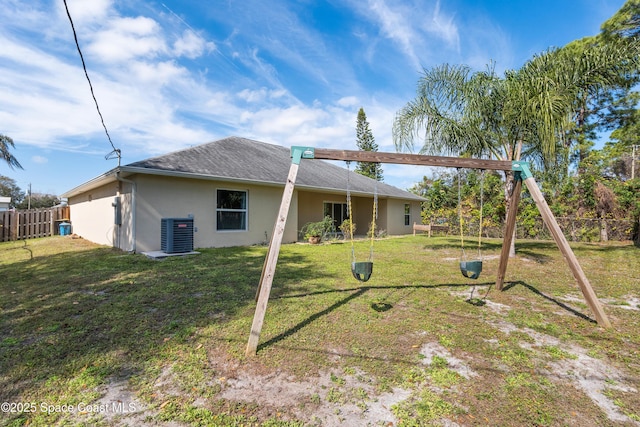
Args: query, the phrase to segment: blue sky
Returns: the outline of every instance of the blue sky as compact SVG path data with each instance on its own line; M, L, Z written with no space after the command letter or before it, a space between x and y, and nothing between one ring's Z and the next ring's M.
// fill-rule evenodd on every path
M395 112L413 98L421 70L443 63L466 64L480 71L492 60L499 71L518 68L534 54L598 32L601 24L623 6L624 0L483 1L473 0L162 0L67 0L98 103L113 144L122 151L122 165L232 135L288 146L305 145L328 148L355 149L355 128L358 109L363 106L380 151L395 151L390 137ZM62 0L0 0L0 133L12 137L17 147L12 151L26 170L12 170L0 162L0 174L13 178L22 189L58 195L118 165L116 160L104 160L111 148L92 99ZM429 173L422 167L384 165L385 182L406 189Z

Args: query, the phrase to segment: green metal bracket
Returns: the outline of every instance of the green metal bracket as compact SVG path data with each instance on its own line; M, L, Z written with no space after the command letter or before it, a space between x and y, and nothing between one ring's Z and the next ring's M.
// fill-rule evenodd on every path
M512 169L514 172L514 178L517 180L521 180L523 181L529 178L533 177L532 173L529 167L529 162L521 161L512 161Z
M313 147L293 146L291 148L291 153L292 163L296 164L300 164L301 159L305 158L306 159L315 159L315 150Z

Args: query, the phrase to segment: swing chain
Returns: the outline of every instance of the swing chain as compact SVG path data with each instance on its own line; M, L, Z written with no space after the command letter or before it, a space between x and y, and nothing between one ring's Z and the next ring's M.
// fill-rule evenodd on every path
M372 228L373 226L371 241L369 256L369 260L366 262L357 262L356 259L355 252L354 235L353 212L350 187L350 162L347 160L347 196L348 212L350 223L350 234L352 259L351 268L352 274L358 281L365 282L370 279L373 269L373 244L375 233L375 224L377 216L377 182L376 182L374 199Z
M465 255L464 244L464 236L463 227L464 223L462 211L461 187L461 175L459 167L457 170L458 172L457 176L458 178L458 200L459 222L460 235L461 241L462 258L463 260Z
M373 258L374 241L376 230L376 221L378 217L378 182L379 181L375 180L374 189L374 197L372 217L371 231L370 248L369 261L372 262Z
M478 259L481 259L482 236L483 226L483 214L484 196L484 192L485 170L483 169L480 176L480 210L479 215L478 238ZM461 186L461 176L460 169L458 169L458 200L459 220L460 236L461 240L462 260L465 256L464 237L464 219L462 209Z
M481 170L480 193L480 205L479 224L478 247L478 259L481 259L482 233L483 227L483 216L484 190L485 170Z
M352 262L356 263L355 251L353 222L352 215L352 203L350 187L350 165L351 161L346 161L347 167L347 199L349 223L349 230L351 245ZM376 180L374 184L374 199L372 215L371 232L369 256L369 262L373 261L374 242L376 225L378 214L378 181Z
M354 235L352 212L352 205L350 187L350 165L351 161L346 161L347 167L347 204L348 208L349 228L349 233L351 245L351 249L352 261L354 263L356 262L354 242L354 238L353 233Z

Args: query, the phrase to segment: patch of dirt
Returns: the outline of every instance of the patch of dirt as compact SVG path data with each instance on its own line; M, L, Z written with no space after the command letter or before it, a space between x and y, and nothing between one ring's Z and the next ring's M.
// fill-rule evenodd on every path
M258 406L261 413L271 414L278 413L289 414L311 426L362 426L395 425L396 420L391 410L393 405L409 397L410 392L396 387L389 392L378 393L376 389L376 380L358 371L349 374L336 370L328 371L302 378L293 376L282 371L266 372L259 366L251 364L240 366L238 362L214 353L210 353L210 362L218 375L215 381L220 385L221 391L216 395L216 399L225 399L232 402L242 402Z
M568 346L554 337L526 328L519 328L509 322L501 321L492 323L498 329L507 334L518 331L526 334L533 339L533 343L521 341L520 346L529 350L542 351L544 347L556 347L568 353L568 357L549 362L547 375L551 380L564 383L570 383L587 395L607 416L611 421L629 422L639 426L640 424L626 416L607 394L609 390L616 390L626 392L638 392L635 388L626 384L624 377L615 367L608 365L605 361L591 357L585 349L575 345Z
M569 356L548 364L550 378L559 382L569 382L584 393L598 406L604 411L610 420L621 422L629 422L640 425L624 414L608 395L608 390L614 390L631 393L638 393L635 388L626 384L624 377L615 367L608 365L604 360L592 358L584 348L574 345L569 346L554 337L526 328L520 328L509 322L503 320L490 322L497 329L506 334L517 332L525 333L533 339L533 343L525 342L520 342L520 346L529 350L542 351L544 347L555 347L567 352ZM485 302L487 307L503 317L511 308L487 299ZM638 300L634 297L627 297L625 302L629 305L616 305L616 307L633 310L638 309ZM456 359L445 353L440 353L441 357L446 357L452 367L456 365ZM573 296L565 296L563 300L583 302L583 299ZM456 296L466 296L461 292L455 292ZM431 344L430 347L434 348L438 344Z
M299 380L282 372L265 375L252 375L242 372L234 378L228 378L222 381L223 388L217 397L230 400L256 404L262 407L275 408L279 411L286 412L311 425L334 426L361 426L394 425L396 421L391 409L393 405L409 397L410 392L402 389L394 389L390 392L377 394L372 380L368 379L361 374L345 375L341 372L324 372L318 377Z
M267 372L256 363L240 364L224 355L210 353L210 362L216 374L210 381L210 385L219 385L220 391L213 397L198 397L192 405L210 408L215 400L233 406L238 403L245 403L259 419L277 416L281 419L294 419L302 421L307 425L328 427L339 426L393 426L398 422L390 409L393 405L408 398L412 392L395 387L389 392L377 392L376 380L357 370L347 375L341 370L333 370L302 378L295 377L283 371ZM152 419L158 413L140 401L128 386L127 380L113 378L102 388L103 396L91 405L101 410L78 415L81 421L90 423L101 421L113 426L153 426L158 425L178 427L180 423L158 423ZM155 395L161 400L183 395L176 374L170 365L164 368L154 383Z
M478 374L468 367L464 361L453 356L445 347L438 343L432 342L424 345L421 349L420 353L425 357L423 360L423 364L431 364L434 355L447 359L447 367L467 379L478 376Z
M147 406L136 397L135 393L130 390L126 379L120 379L112 378L103 389L104 393L100 399L86 406L87 410L80 414L90 422L93 419L99 418L111 425L134 427L145 425L145 418L149 415Z
M524 348L532 348L550 346L560 348L570 354L570 357L548 363L551 376L562 382L570 382L583 391L597 405L605 412L610 420L628 422L632 420L620 411L619 407L607 395L607 390L615 390L636 393L636 389L625 384L623 375L612 366L608 365L602 360L594 358L588 355L586 350L576 345L567 346L556 338L526 328L521 330L534 339L534 344L524 343L519 344Z

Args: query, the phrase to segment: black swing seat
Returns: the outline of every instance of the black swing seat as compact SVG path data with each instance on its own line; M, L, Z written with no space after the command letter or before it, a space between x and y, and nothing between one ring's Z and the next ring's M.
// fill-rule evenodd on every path
M352 266L351 270L353 275L358 281L365 282L369 280L372 274L373 266L373 262L368 261L366 262L352 262Z
M472 260L468 261L460 261L460 269L462 274L466 277L472 279L476 279L479 277L482 270L482 260Z

